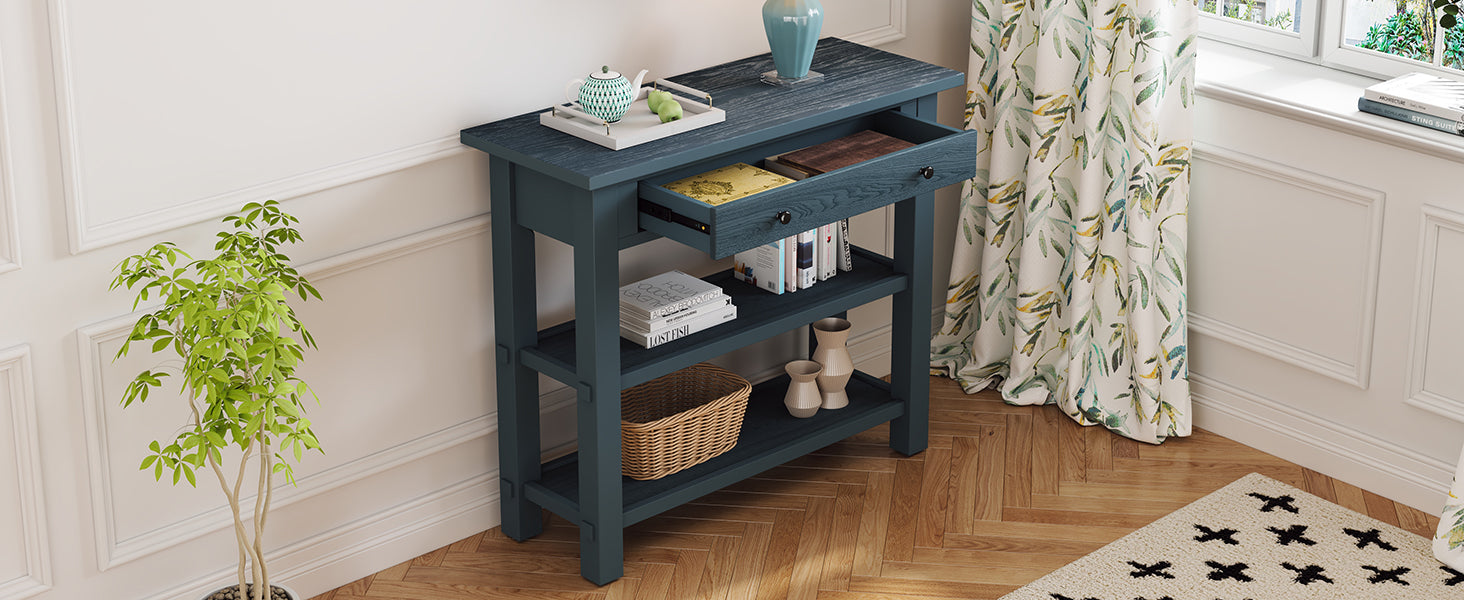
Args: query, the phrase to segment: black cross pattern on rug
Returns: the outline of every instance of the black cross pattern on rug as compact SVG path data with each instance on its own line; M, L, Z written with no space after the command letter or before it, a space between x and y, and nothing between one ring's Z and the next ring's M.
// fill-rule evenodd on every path
M1450 587L1457 586L1460 584L1464 584L1464 574L1447 566L1440 566L1440 569L1444 571L1450 577L1444 581L1445 585Z
M1133 561L1127 561L1128 565L1132 566L1135 570L1130 573L1132 578L1159 577L1166 579L1174 579L1175 576L1165 571L1173 566L1169 561L1161 561L1151 565L1146 565Z
M1196 536L1194 540L1200 542L1206 542L1219 540L1228 545L1238 545L1241 543L1232 537L1239 532L1235 529L1225 528L1214 530L1202 525L1194 524L1194 527L1200 531L1201 535Z
M1220 581L1226 579L1233 579L1244 582L1250 582L1254 580L1243 572L1250 566L1243 562L1227 565L1212 560L1208 560L1204 563L1214 569L1208 576L1209 580Z
M1259 509L1263 512L1271 512L1278 508L1297 515L1299 511L1292 503L1296 499L1289 495L1284 495L1277 497L1271 497L1255 492L1247 493L1248 496L1263 500L1265 504Z
M1406 586L1411 584L1399 577L1411 571L1409 567L1400 567L1396 569L1386 570L1374 566L1364 565L1361 567L1374 573L1368 580L1370 583L1377 584L1388 582L1392 582Z
M1371 529L1365 532L1349 528L1343 528L1344 533L1358 540L1356 547L1359 549L1364 549L1370 544L1375 545L1382 549L1389 551L1397 551L1396 547L1380 538L1381 532L1377 529Z
M1049 593L1053 600L1077 600L1057 593ZM1082 600L1098 600L1090 597Z
M1293 543L1299 543L1308 546L1315 546L1316 542L1304 536L1308 526L1304 525L1293 525L1284 530L1276 527L1267 527L1268 530L1274 533L1278 536L1277 543L1284 546L1288 546Z
M1309 585L1312 583L1320 581L1328 583L1335 583L1332 579L1322 574L1325 570L1321 567L1316 565L1309 565L1303 569L1288 562L1283 562L1281 566L1298 574L1293 581L1302 585Z

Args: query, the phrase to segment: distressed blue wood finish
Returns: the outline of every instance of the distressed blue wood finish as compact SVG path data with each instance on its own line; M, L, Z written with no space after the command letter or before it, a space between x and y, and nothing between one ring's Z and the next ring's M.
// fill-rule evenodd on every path
M534 256L534 232L517 223L515 204L518 167L501 158L493 156L490 160L491 204L496 217L492 223L494 272L498 282L517 281L518 285L494 285L494 297L498 409L498 430L502 523L504 534L521 541L537 535L543 530L539 507L526 498L523 485L540 477L539 451L540 445L537 376L520 361L520 350L536 343L536 316Z
M589 190L620 182L636 181L652 174L768 142L785 136L909 102L917 98L964 84L964 76L959 72L834 38L820 40L812 67L826 76L819 84L789 89L759 83L758 74L772 69L771 56L766 54L668 78L672 81L711 93L714 106L727 110L726 122L616 152L538 124L538 117L545 109L464 130L460 139L468 145Z
M789 383L788 377L784 376L754 386L737 446L725 454L662 479L646 481L624 480L624 523L628 526L696 498L900 416L905 413L905 405L892 399L888 383L856 370L846 389L850 398L850 406L837 410L821 410L812 418L800 419L790 416L782 402ZM543 478L530 484L531 497L545 499L545 505L573 506L578 504L584 490L576 486L577 465L582 456L575 453L545 464Z
M579 465L577 483L585 493L580 500L581 573L586 579L603 586L623 575L623 518L622 511L620 368L618 242L618 207L635 201L635 184L629 183L575 195L573 210L563 218L573 223L576 322L585 335L576 341L578 446L585 454Z
M735 280L730 269L704 278L725 290L738 310L737 319L668 343L648 349L622 338L618 344L621 367L620 388L624 389L791 330L813 321L893 294L906 288L906 276L896 273L890 259L854 246L854 270L797 293L776 295ZM523 350L523 363L571 386L576 372L577 322L571 321L540 331L538 345Z
M930 190L895 205L893 250L895 255L895 270L909 277L909 286L892 297L892 357L891 370L892 392L896 400L904 403L908 408L905 414L890 423L890 448L909 456L925 450L928 444L929 354L931 335L932 275L934 191ZM931 95L919 99L914 105L902 107L902 111L934 121L936 114L936 97Z
M705 223L709 229L707 233L695 232L699 244L690 244L718 259L804 231L963 181L969 176L968 168L975 163L978 132L957 130L893 112L875 114L870 128L920 144L859 163L856 167L835 170L714 207L657 185L677 178L673 176L642 181L638 187L641 198ZM687 243L674 229L688 227L644 214L640 218L641 226ZM728 163L699 165L690 170L699 173ZM787 224L780 222L776 215L785 211L793 216ZM929 167L935 175L926 179L919 170Z
M938 168L942 180L909 182L877 160L851 167L846 175L806 179L798 196L816 198L798 222L837 218L895 201L897 229L894 260L858 250L854 270L792 295L776 296L730 280L729 272L715 277L739 306L738 320L653 349L641 348L618 337L618 251L662 236L640 227L642 180L659 183L732 162L748 162L870 128L884 128L920 141L961 145L969 134L934 125L934 93L964 83L960 73L835 39L822 40L813 67L827 75L823 83L789 90L758 83L757 75L772 68L767 54L670 79L711 92L716 105L729 111L726 123L615 152L537 124L536 112L462 131L463 143L491 153L497 387L504 532L520 541L540 532L539 506L556 512L580 526L582 576L601 585L623 574L623 527L772 466L882 422L892 422L891 446L908 454L924 449L928 416L925 365L928 352L933 188L972 176L975 163ZM780 404L786 378L758 386L738 446L724 456L660 480L640 483L620 476L620 390L881 297L893 295L893 380L888 384L858 372L850 385L851 407L806 420L791 419ZM534 238L536 230L574 248L575 321L536 332ZM579 450L574 456L540 466L537 372L548 374L575 388ZM742 232L740 244L769 235L756 221L756 200L726 212L744 219L732 227ZM669 237L698 248L713 249L715 243L676 234ZM868 175L860 185L837 184L863 170ZM894 109L919 121L883 114Z

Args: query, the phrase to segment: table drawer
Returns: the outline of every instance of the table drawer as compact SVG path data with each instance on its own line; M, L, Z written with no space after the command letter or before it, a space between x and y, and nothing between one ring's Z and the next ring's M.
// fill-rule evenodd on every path
M976 167L977 132L959 130L892 111L869 116L868 128L918 145L719 205L713 206L661 186L682 177L735 162L704 163L688 174L686 169L639 182L640 226L720 258L807 230L972 178Z

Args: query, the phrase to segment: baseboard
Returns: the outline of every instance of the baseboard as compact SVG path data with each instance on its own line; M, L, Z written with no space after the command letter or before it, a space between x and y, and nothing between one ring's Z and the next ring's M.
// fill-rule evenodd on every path
M1192 373L1190 380L1196 426L1433 515L1439 512L1453 476L1453 467L1444 462L1284 405L1274 400Z

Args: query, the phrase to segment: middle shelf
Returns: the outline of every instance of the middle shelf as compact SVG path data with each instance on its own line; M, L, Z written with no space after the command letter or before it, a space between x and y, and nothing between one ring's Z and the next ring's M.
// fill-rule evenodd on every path
M909 278L895 271L890 258L853 246L853 268L805 290L777 295L736 280L730 270L705 277L706 281L722 287L739 309L736 319L677 340L648 349L622 338L620 346L621 390L785 332L818 319L839 313L906 289ZM576 372L575 321L570 321L539 332L537 346L522 349L523 365L573 386L580 380Z

